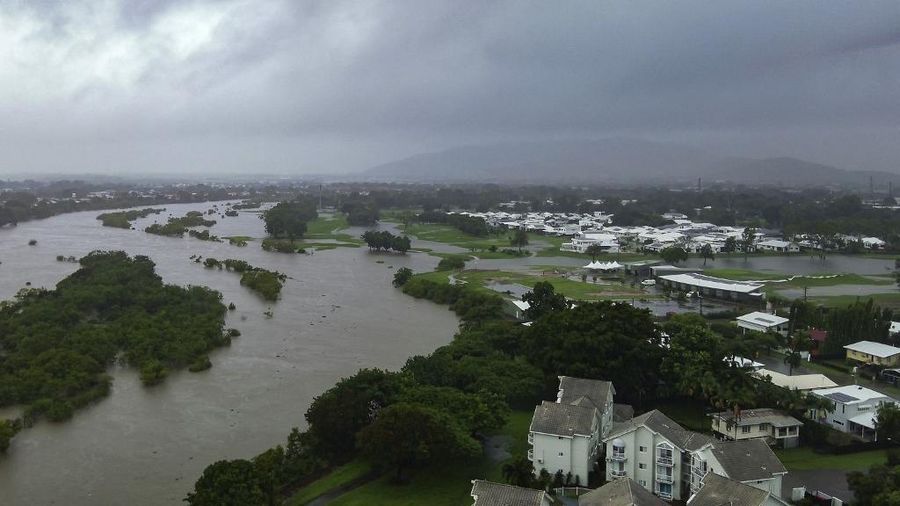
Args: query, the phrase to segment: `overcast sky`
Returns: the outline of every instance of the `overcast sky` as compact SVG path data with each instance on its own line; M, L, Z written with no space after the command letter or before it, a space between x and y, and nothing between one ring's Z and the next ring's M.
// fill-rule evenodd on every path
M660 1L436 0L349 1L257 0L0 0L0 174L38 172L91 173L336 173L354 171L411 154L465 144L514 140L622 136L675 141L728 153L752 156L795 156L849 168L900 171L900 2L669 0Z

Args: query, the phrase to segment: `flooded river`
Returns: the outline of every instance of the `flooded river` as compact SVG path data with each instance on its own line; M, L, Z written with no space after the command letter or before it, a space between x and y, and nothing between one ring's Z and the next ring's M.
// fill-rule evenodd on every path
M0 455L0 504L5 506L60 505L178 504L206 465L220 459L250 457L284 440L292 426L304 426L303 415L313 397L361 367L399 368L410 355L428 353L449 341L458 326L455 316L445 307L407 297L389 285L395 269L404 266L417 270L432 270L438 259L421 254L402 256L370 254L366 248L340 248L311 255L291 255L263 252L256 241L242 248L222 243L154 236L140 231L148 224L192 210L206 211L214 204L169 205L167 213L138 220L134 231L102 227L93 212L69 214L0 230L0 298L8 299L27 283L51 288L78 265L55 260L58 255L79 257L95 249L121 250L150 256L167 283L205 285L223 292L225 302L235 302L238 311L229 312L227 325L243 332L230 346L211 353L212 370L196 374L181 372L172 374L160 387L143 388L133 370L114 368L112 395L76 413L72 420L58 424L43 422L17 435L6 457ZM239 284L239 276L231 272L205 269L188 258L195 254L220 258L236 258L290 275L279 302L269 304ZM263 224L255 213L242 213L238 217L219 219L212 234L263 236ZM271 307L275 317L266 318L263 313Z

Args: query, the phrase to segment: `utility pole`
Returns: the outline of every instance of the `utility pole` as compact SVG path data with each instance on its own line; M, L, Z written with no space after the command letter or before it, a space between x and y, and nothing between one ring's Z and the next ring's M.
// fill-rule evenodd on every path
M697 188L698 193L702 193L702 178L700 177L698 177Z

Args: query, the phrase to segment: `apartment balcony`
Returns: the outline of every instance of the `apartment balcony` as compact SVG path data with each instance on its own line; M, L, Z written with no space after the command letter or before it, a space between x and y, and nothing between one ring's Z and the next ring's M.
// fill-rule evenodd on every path
M627 460L626 454L622 453L614 453L606 460L610 461L623 462Z
M527 454L527 456L528 460L533 462L534 460L534 450L532 449L528 449Z
M619 478L627 476L627 472L623 469L624 470L615 470L615 469L610 471L610 476L614 478Z
M533 444L534 442L534 433L530 432L529 433L527 439L527 440L529 444Z
M674 466L674 461L672 456L657 455L657 459L656 460L657 464L664 466L670 467Z
M674 483L674 479L673 475L669 474L661 474L656 476L656 481L660 483L663 483L670 484Z
M671 501L673 498L673 496L671 492L669 492L657 491L657 495L662 499Z

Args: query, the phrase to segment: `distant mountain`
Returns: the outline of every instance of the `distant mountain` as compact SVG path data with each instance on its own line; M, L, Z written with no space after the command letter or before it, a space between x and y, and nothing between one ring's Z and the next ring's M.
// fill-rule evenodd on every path
M792 158L776 158L754 159L718 156L699 149L672 144L617 138L617 139L528 142L462 146L436 152L420 154L374 167L363 174L366 179L383 181L438 182L556 183L575 184L579 183L610 184L692 182L701 177L707 181L727 181L735 183L801 186L834 184L866 186L870 176L882 184L890 179L900 185L900 175L880 172L851 171Z

